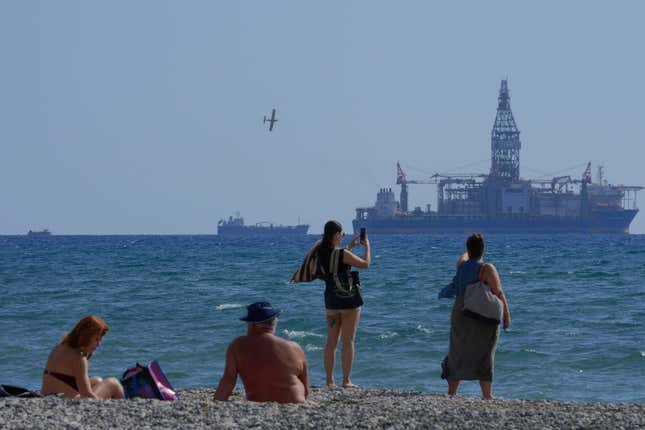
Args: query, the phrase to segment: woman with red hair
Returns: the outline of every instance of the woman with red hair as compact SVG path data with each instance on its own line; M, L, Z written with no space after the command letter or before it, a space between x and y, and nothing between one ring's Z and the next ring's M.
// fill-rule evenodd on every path
M89 360L94 352L99 346L103 338L109 329L106 323L99 317L91 315L83 318L76 325L51 352L48 358L43 375L41 393L44 395L54 393L62 393L69 398L101 398L124 399L124 391L119 381L112 377L104 380L99 377L90 377L88 373Z

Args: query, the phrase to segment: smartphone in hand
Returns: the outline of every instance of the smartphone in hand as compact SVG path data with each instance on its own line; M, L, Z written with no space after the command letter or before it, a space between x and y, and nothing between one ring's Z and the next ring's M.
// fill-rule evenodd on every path
M364 243L364 242L366 238L366 229L365 227L361 227L360 230L360 235L359 237L360 243Z

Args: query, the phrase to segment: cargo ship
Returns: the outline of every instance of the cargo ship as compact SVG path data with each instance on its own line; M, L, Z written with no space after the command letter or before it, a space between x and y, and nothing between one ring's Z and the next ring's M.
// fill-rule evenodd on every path
M488 233L600 233L627 234L631 223L638 212L636 197L642 186L611 185L604 179L603 166L598 166L597 178L592 178L590 161L580 177L560 176L543 179L520 179L520 134L512 114L507 80L502 80L498 98L497 112L491 135L491 166L488 174L437 174L421 179L410 179L398 162L396 184L401 186L398 202L392 188L382 188L378 191L375 206L357 208L353 225L355 232L364 227L372 234L430 234L479 232ZM425 208L408 209L408 187L412 184L433 184L437 186L437 208L433 211L429 203Z
M27 234L27 236L34 237L40 237L51 236L51 232L47 229L43 229L45 230L35 231L29 230Z
M230 216L228 220L222 219L218 222L217 231L218 236L229 237L284 237L305 236L309 228L309 224L300 224L293 226L278 225L267 222L261 222L254 225L245 225L244 220L238 213L235 217Z

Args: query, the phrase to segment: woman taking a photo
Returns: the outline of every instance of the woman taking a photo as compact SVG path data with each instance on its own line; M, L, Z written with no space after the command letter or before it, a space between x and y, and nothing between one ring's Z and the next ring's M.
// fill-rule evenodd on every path
M86 316L78 322L75 326L50 353L43 374L41 393L44 395L54 393L63 393L66 398L101 398L124 399L123 389L119 381L112 377L104 380L99 377L90 377L88 373L89 360L94 352L99 346L103 338L109 329L106 323L100 318L96 316Z
M354 341L360 317L360 312L363 302L359 285L358 272L351 272L351 266L367 269L371 261L370 252L370 244L366 235L360 242L365 248L364 258L361 258L352 253L351 249L355 247L360 239L357 234L347 248L341 250L340 245L344 235L342 225L336 221L328 221L324 227L324 232L322 240L318 241L306 257L301 267L292 277L293 282L308 282L321 277L325 282L325 302L327 326L327 339L324 356L324 362L327 386L331 387L335 386L333 373L335 362L336 347L340 338L342 345L342 365L343 375L342 386L348 389L356 386L351 382L350 377L354 356Z

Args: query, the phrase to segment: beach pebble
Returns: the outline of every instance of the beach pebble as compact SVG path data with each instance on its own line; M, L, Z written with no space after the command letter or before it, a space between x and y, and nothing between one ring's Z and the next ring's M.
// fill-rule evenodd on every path
M6 429L101 429L124 428L159 429L255 428L260 429L350 428L369 429L379 428L388 429L431 428L449 429L470 428L486 429L613 428L645 428L645 405L633 404L576 403L552 401L501 400L485 401L475 398L383 389L345 389L311 388L311 403L299 404L254 403L246 400L242 391L236 390L228 402L216 402L212 400L214 389L193 389L179 390L180 400L173 402L138 399L125 401L84 399L72 400L54 396L37 399L0 398L0 424Z

